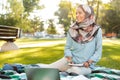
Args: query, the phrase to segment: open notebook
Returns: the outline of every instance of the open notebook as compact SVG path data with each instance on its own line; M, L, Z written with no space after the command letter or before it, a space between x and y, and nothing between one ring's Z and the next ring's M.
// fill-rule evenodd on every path
M59 70L58 69L48 68L27 68L26 67L25 72L27 76L27 80L60 80Z

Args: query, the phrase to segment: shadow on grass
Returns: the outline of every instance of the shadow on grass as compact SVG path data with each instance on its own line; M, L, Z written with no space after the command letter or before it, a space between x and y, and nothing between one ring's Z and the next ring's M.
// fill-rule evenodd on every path
M0 62L0 66L4 64L5 63L14 63L29 64L44 63L51 63L63 57L64 53L64 44L59 44L59 45L47 47L39 47L25 48L18 50L13 51L5 52L0 53L1 59L0 57L1 64Z
M109 46L111 45L103 45L103 51L102 58L98 64L98 65L111 68L118 69L120 70L120 65L119 67L120 63L120 45L116 44L114 45Z
M47 47L31 47L30 49L30 47L17 50L13 51L5 52L1 52L0 55L0 66L1 66L5 63L14 63L29 64L44 63L51 63L63 57L64 55L64 45L66 44L58 44L60 45L56 45ZM103 53L102 58L98 63L98 65L110 68L118 69L120 70L120 44L114 43L112 44L111 42L110 44L104 45L103 46Z

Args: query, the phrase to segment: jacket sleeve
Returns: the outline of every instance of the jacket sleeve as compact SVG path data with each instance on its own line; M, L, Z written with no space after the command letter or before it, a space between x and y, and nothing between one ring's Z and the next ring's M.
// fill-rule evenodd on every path
M96 40L95 44L96 42L96 47L95 52L91 58L89 59L92 60L95 62L97 62L101 59L102 53L102 31L100 27L96 36Z
M67 35L65 47L64 52L66 58L67 56L72 57L71 50L72 42L72 38L71 38L69 33L67 33Z

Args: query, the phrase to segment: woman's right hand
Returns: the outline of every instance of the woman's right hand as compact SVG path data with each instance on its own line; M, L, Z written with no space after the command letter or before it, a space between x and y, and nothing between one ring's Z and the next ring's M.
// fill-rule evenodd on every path
M84 67L87 67L87 69L90 65L88 61L84 62L83 66L84 64Z
M74 63L72 61L72 57L68 56L67 55L66 59L68 63Z

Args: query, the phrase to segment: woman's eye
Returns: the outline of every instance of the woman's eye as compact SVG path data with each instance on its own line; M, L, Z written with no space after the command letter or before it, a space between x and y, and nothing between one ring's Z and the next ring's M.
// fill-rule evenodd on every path
M82 14L82 12L79 12L79 14Z
M77 12L76 14L81 14L81 12Z

